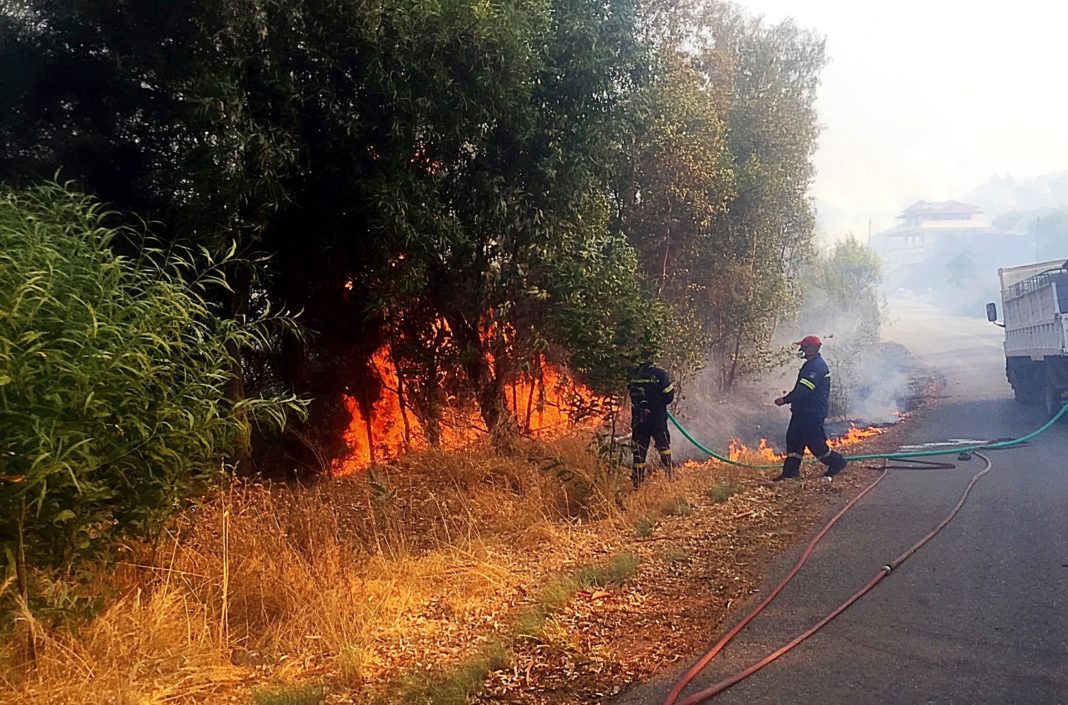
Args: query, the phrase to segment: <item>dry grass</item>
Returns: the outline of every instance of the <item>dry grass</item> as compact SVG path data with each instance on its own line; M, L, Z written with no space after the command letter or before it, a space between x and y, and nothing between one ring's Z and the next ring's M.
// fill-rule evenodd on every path
M606 469L586 436L522 443L506 457L478 448L452 453L422 452L356 476L299 487L240 482L184 511L156 551L134 549L130 559L98 580L91 593L114 596L94 618L62 627L41 623L24 611L0 662L0 702L13 705L253 703L463 703L488 676L496 688L518 687L498 670L512 658L583 661L616 670L611 641L591 643L587 632L569 634L572 605L618 600L623 630L644 622L627 611L643 603L618 586L631 580L662 587L663 575L693 565L693 571L713 572L702 553L715 539L690 540L687 522L741 516L755 522L778 496L764 487L759 473L717 464L686 465L671 482L658 472L637 492L632 492L627 468ZM27 629L34 634L38 657L33 670L19 665ZM693 588L679 583L680 594L693 594Z
M701 564L700 550L709 540L689 541L683 522L738 515L751 520L763 511L737 509L762 506L771 498L758 473L716 464L686 465L671 482L658 472L637 492L632 492L627 468L605 469L585 436L524 443L506 457L478 448L455 453L423 452L355 476L301 487L239 482L183 512L157 550L139 549L89 591L114 596L94 618L65 626L43 624L24 611L0 662L0 702L13 705L253 703L463 703L492 672L497 687L511 687L498 669L512 658L584 659L610 669L612 647L567 632L569 605L606 599L630 579L656 583L656 572ZM27 629L38 645L34 669L19 665ZM620 625L639 623L629 616Z
M149 704L217 702L237 693L235 702L248 702L252 685L328 676L335 688L371 692L418 666L421 654L432 654L434 663L463 662L474 638L490 639L509 630L507 619L556 574L596 560L605 548L591 539L591 529L627 526L630 515L666 501L655 490L622 498L629 481L624 468L608 473L590 450L587 438L568 438L549 443L528 443L510 458L472 449L463 453L424 452L355 477L303 487L239 483L183 513L164 545L102 577L98 590L120 596L86 624L53 627L37 622L26 612L19 619L34 632L39 657L32 671L18 666L19 639L8 642L0 678L0 701L14 705L73 703Z

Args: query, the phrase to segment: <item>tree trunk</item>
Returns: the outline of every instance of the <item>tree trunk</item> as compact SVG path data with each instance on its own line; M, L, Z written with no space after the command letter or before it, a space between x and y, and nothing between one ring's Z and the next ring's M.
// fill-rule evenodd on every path
M390 348L390 354L393 361L397 376L397 389L398 403L404 430L404 445L406 450L410 450L411 446L412 429L408 414L408 406L406 394L404 376L399 365L396 357Z
M657 289L657 296L659 299L665 286L668 273L668 262L671 240L671 203L669 200L666 218L667 223L664 228L663 251L662 255L661 268Z
M298 396L308 392L308 363L307 350L304 341L292 334L285 334L282 339L281 348L280 375L284 388ZM295 420L290 426L293 431L286 433L283 441L287 460L285 471L294 478L303 472L321 470L317 468L315 454L309 446L308 422ZM292 310L303 310L307 304L303 279L304 273L300 269L296 255L289 252L287 257L281 259L285 262L284 285L281 300ZM316 399L321 404L323 400Z
M742 333L739 329L736 333L734 348L724 380L723 385L723 391L727 392L731 390L736 379L738 363L742 342Z
M505 386L500 372L503 362L499 354L495 359L495 365L491 366L485 347L475 327L469 323L463 315L453 311L444 314L460 350L461 363L478 405L480 413L488 431L494 439L516 434L518 430L515 419L508 408L505 393ZM496 366L498 374L493 373Z

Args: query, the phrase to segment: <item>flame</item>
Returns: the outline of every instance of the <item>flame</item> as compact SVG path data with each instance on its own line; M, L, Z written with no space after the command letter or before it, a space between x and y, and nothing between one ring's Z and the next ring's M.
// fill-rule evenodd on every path
M426 433L416 414L402 403L401 382L387 348L383 346L373 354L371 362L381 381L381 392L378 398L370 402L372 411L368 419L363 410L367 403L361 404L357 398L347 395L343 401L352 418L343 437L350 452L348 456L334 461L331 470L333 477L349 475L359 471L374 463L396 458L411 449L426 449L429 445ZM538 360L541 372L538 378L525 375L505 389L506 404L522 429L534 436L555 436L567 428L585 424L591 420L578 418L574 410L580 407L588 408L595 397L589 390L577 384L542 360ZM458 447L475 439L486 431L478 410L449 409L449 425L443 421L441 432L441 446L448 448Z
M750 449L742 442L736 438L729 443L728 457L730 460L738 462L754 462L758 461L771 462L780 462L783 458L785 454L779 454L772 448L768 446L768 440L765 438L761 438L756 449Z
M832 448L838 448L854 444L880 434L884 432L886 428L878 427L859 428L852 424L847 433L841 437L829 439L827 444Z
M728 449L728 458L733 461L756 464L761 462L770 463L781 462L785 456L769 446L767 438L760 438L757 448L749 448L740 440L736 438L731 440ZM860 428L852 424L847 433L841 437L828 439L828 446L836 449L854 444L882 433L887 429L879 427Z

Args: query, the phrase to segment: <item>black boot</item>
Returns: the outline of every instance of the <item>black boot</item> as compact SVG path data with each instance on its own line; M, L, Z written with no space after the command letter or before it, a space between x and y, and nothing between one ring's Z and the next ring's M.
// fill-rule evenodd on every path
M631 477L634 489L637 490L645 479L646 470L644 462L641 464L636 464L632 466Z
M669 449L659 451L661 464L663 465L666 476L669 480L674 480L673 471L673 463L672 454L670 449Z
M843 471L848 462L842 455L836 452L832 451L826 460L828 468L823 475L825 477L834 477Z
M788 456L784 461L781 474L772 480L776 482L791 479L800 479L800 473L801 459L797 457Z

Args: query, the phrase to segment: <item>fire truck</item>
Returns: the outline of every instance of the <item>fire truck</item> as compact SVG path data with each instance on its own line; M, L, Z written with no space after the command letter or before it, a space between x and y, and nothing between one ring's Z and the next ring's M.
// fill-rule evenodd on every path
M1062 260L998 269L1001 288L1003 323L997 323L998 314L996 303L987 303L987 319L1005 328L1006 374L1017 401L1024 404L1042 404L1050 416L1062 407L1062 395L1068 392L1068 262Z

